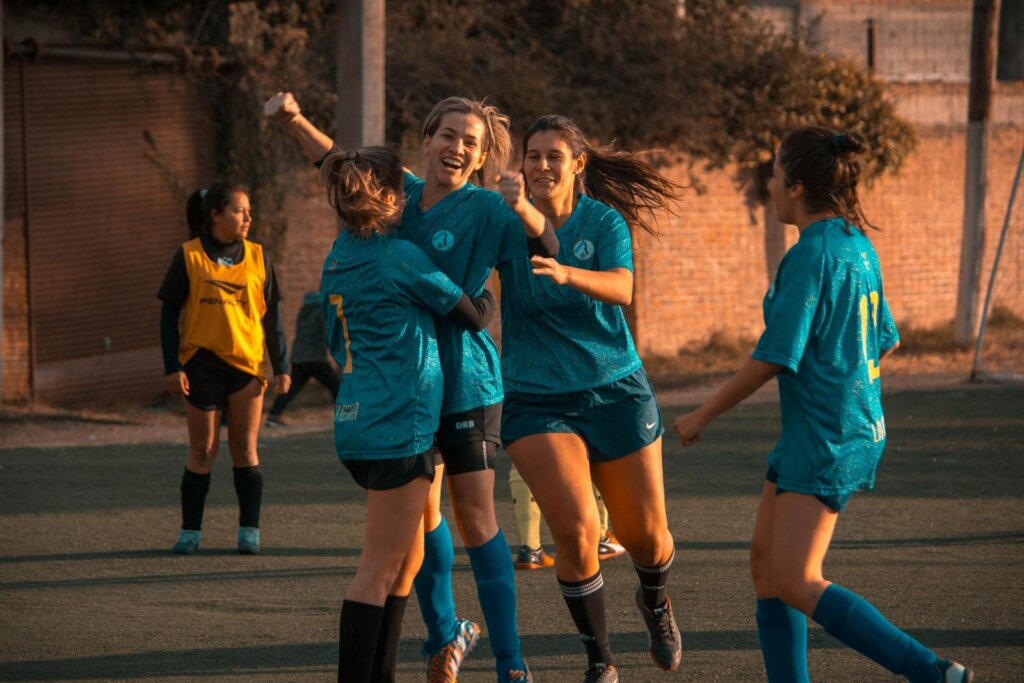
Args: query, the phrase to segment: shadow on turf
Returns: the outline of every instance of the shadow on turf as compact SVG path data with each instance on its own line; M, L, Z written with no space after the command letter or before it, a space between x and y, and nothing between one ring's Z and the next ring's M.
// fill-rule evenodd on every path
M979 535L885 539L835 540L830 545L830 549L873 549L883 547L901 548L899 547L959 546L982 545L1005 543L1024 543L1024 532L1010 531ZM683 539L675 544L679 552L706 550L719 550L728 551L749 549L750 541L691 541Z
M115 551L99 551L75 553L59 553L0 557L0 565L5 564L28 562L72 561L107 561L114 560L175 558L168 548L150 548L150 549ZM313 548L291 547L266 547L262 549L261 555L267 557L359 557L361 548ZM203 546L196 557L229 557L238 555L236 549L231 547L211 548ZM185 557L181 561L188 561Z
M887 539L834 540L831 547L835 549L870 549L882 547L910 547L983 545L997 543L1024 543L1024 532L1009 531L978 535ZM113 551L6 556L0 558L0 565L21 563L128 560L145 559L176 559L167 549L152 549ZM344 547L334 548L268 547L263 549L262 556L267 557L352 558L360 556L361 549ZM708 550L732 551L749 549L749 541L700 541L683 539L675 544L680 552ZM238 555L234 548L201 549L198 557L232 557ZM463 547L454 549L457 556L468 555ZM514 555L518 547L510 547L510 553ZM553 547L549 546L548 551L554 553ZM190 560L181 557L182 562Z
M260 647L195 649L186 651L153 651L124 655L11 662L4 663L0 673L0 681L30 681L103 679L112 680L138 680L174 677L190 680L229 675L258 674L262 676L311 674L322 669L334 670L338 647L335 642L264 645ZM1016 630L951 630L929 629L912 631L912 635L935 649L982 647L1024 647L1024 632ZM730 630L683 632L684 651L714 651L759 650L756 630ZM583 655L578 639L572 635L538 635L525 635L522 639L523 652L528 657ZM642 633L611 633L612 648L618 653L644 653L647 649L647 636ZM809 631L809 648L814 649L832 649L846 647L816 629ZM402 643L400 661L420 663L419 642L406 638ZM489 644L483 638L479 648L489 657Z

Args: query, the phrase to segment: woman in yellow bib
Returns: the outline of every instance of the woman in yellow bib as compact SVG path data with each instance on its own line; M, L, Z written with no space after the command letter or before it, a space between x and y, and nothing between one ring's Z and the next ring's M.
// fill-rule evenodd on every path
M219 182L190 196L187 212L191 234L199 234L177 250L158 293L162 303L160 327L166 385L172 394L184 395L190 448L181 486L182 523L178 541L171 550L180 555L198 551L204 506L218 445L222 411L226 411L228 443L233 463L234 482L239 504L238 552L253 555L260 551L259 519L263 484L256 447L266 379L267 348L274 375L274 389L279 395L288 391L290 380L286 344L280 314L281 293L272 266L261 245L246 240L252 221L248 194L242 187Z

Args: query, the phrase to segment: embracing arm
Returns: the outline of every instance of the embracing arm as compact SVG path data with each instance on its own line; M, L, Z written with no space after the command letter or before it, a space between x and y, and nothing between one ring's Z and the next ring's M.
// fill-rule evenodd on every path
M541 256L532 256L531 261L533 273L551 278L556 284L569 286L594 299L608 304L619 305L628 305L632 302L633 288L633 273L627 268L615 268L605 271L594 271L565 265L552 258Z
M684 446L690 446L698 441L703 430L713 419L730 409L748 397L782 370L782 366L750 358L744 365L721 389L694 411L676 418L673 424Z
M493 318L496 306L491 292L485 289L479 297L471 298L464 293L452 310L447 314L446 318L471 331L481 331L488 325Z
M266 117L282 123L288 131L298 142L305 156L313 163L320 161L334 148L334 141L302 115L300 107L291 93L283 92L278 92L265 103L264 112Z

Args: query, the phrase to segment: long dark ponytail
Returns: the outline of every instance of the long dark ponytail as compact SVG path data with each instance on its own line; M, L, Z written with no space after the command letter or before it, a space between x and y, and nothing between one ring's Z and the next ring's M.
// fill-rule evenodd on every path
M610 145L593 147L573 120L561 115L547 115L539 118L530 125L523 137L522 145L524 159L530 138L539 132L554 131L568 144L574 158L586 153L587 162L583 172L577 178L575 191L607 204L618 211L632 228L638 227L651 234L658 234L653 219L654 212L661 210L673 213L682 187L661 174L649 164L631 153L615 149Z
M862 230L866 227L880 229L868 221L864 212L857 191L862 166L857 156L866 150L866 142L862 136L854 132L841 132L821 126L813 126L793 130L784 137L779 149L779 161L784 173L784 183L788 188L800 182L805 190L804 198L809 211L813 213L830 212L840 216L846 221L848 231L851 224Z

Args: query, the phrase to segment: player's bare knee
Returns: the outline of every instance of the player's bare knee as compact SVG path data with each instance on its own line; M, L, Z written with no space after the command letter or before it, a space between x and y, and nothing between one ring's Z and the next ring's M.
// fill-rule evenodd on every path
M218 452L218 445L210 444L199 446L190 446L189 463L190 467L199 472L208 472L212 467Z
M549 528L560 552L577 552L582 557L586 557L592 549L596 554L599 533L597 523L588 524L583 519L575 523L551 525L549 520Z
M383 588L385 593L389 592L399 578L404 562L404 557L374 553L368 554L364 552L359 561L357 571L369 578L376 588Z
M815 584L799 573L780 571L776 570L771 573L771 584L780 599L788 605L798 609L807 604L815 588Z

